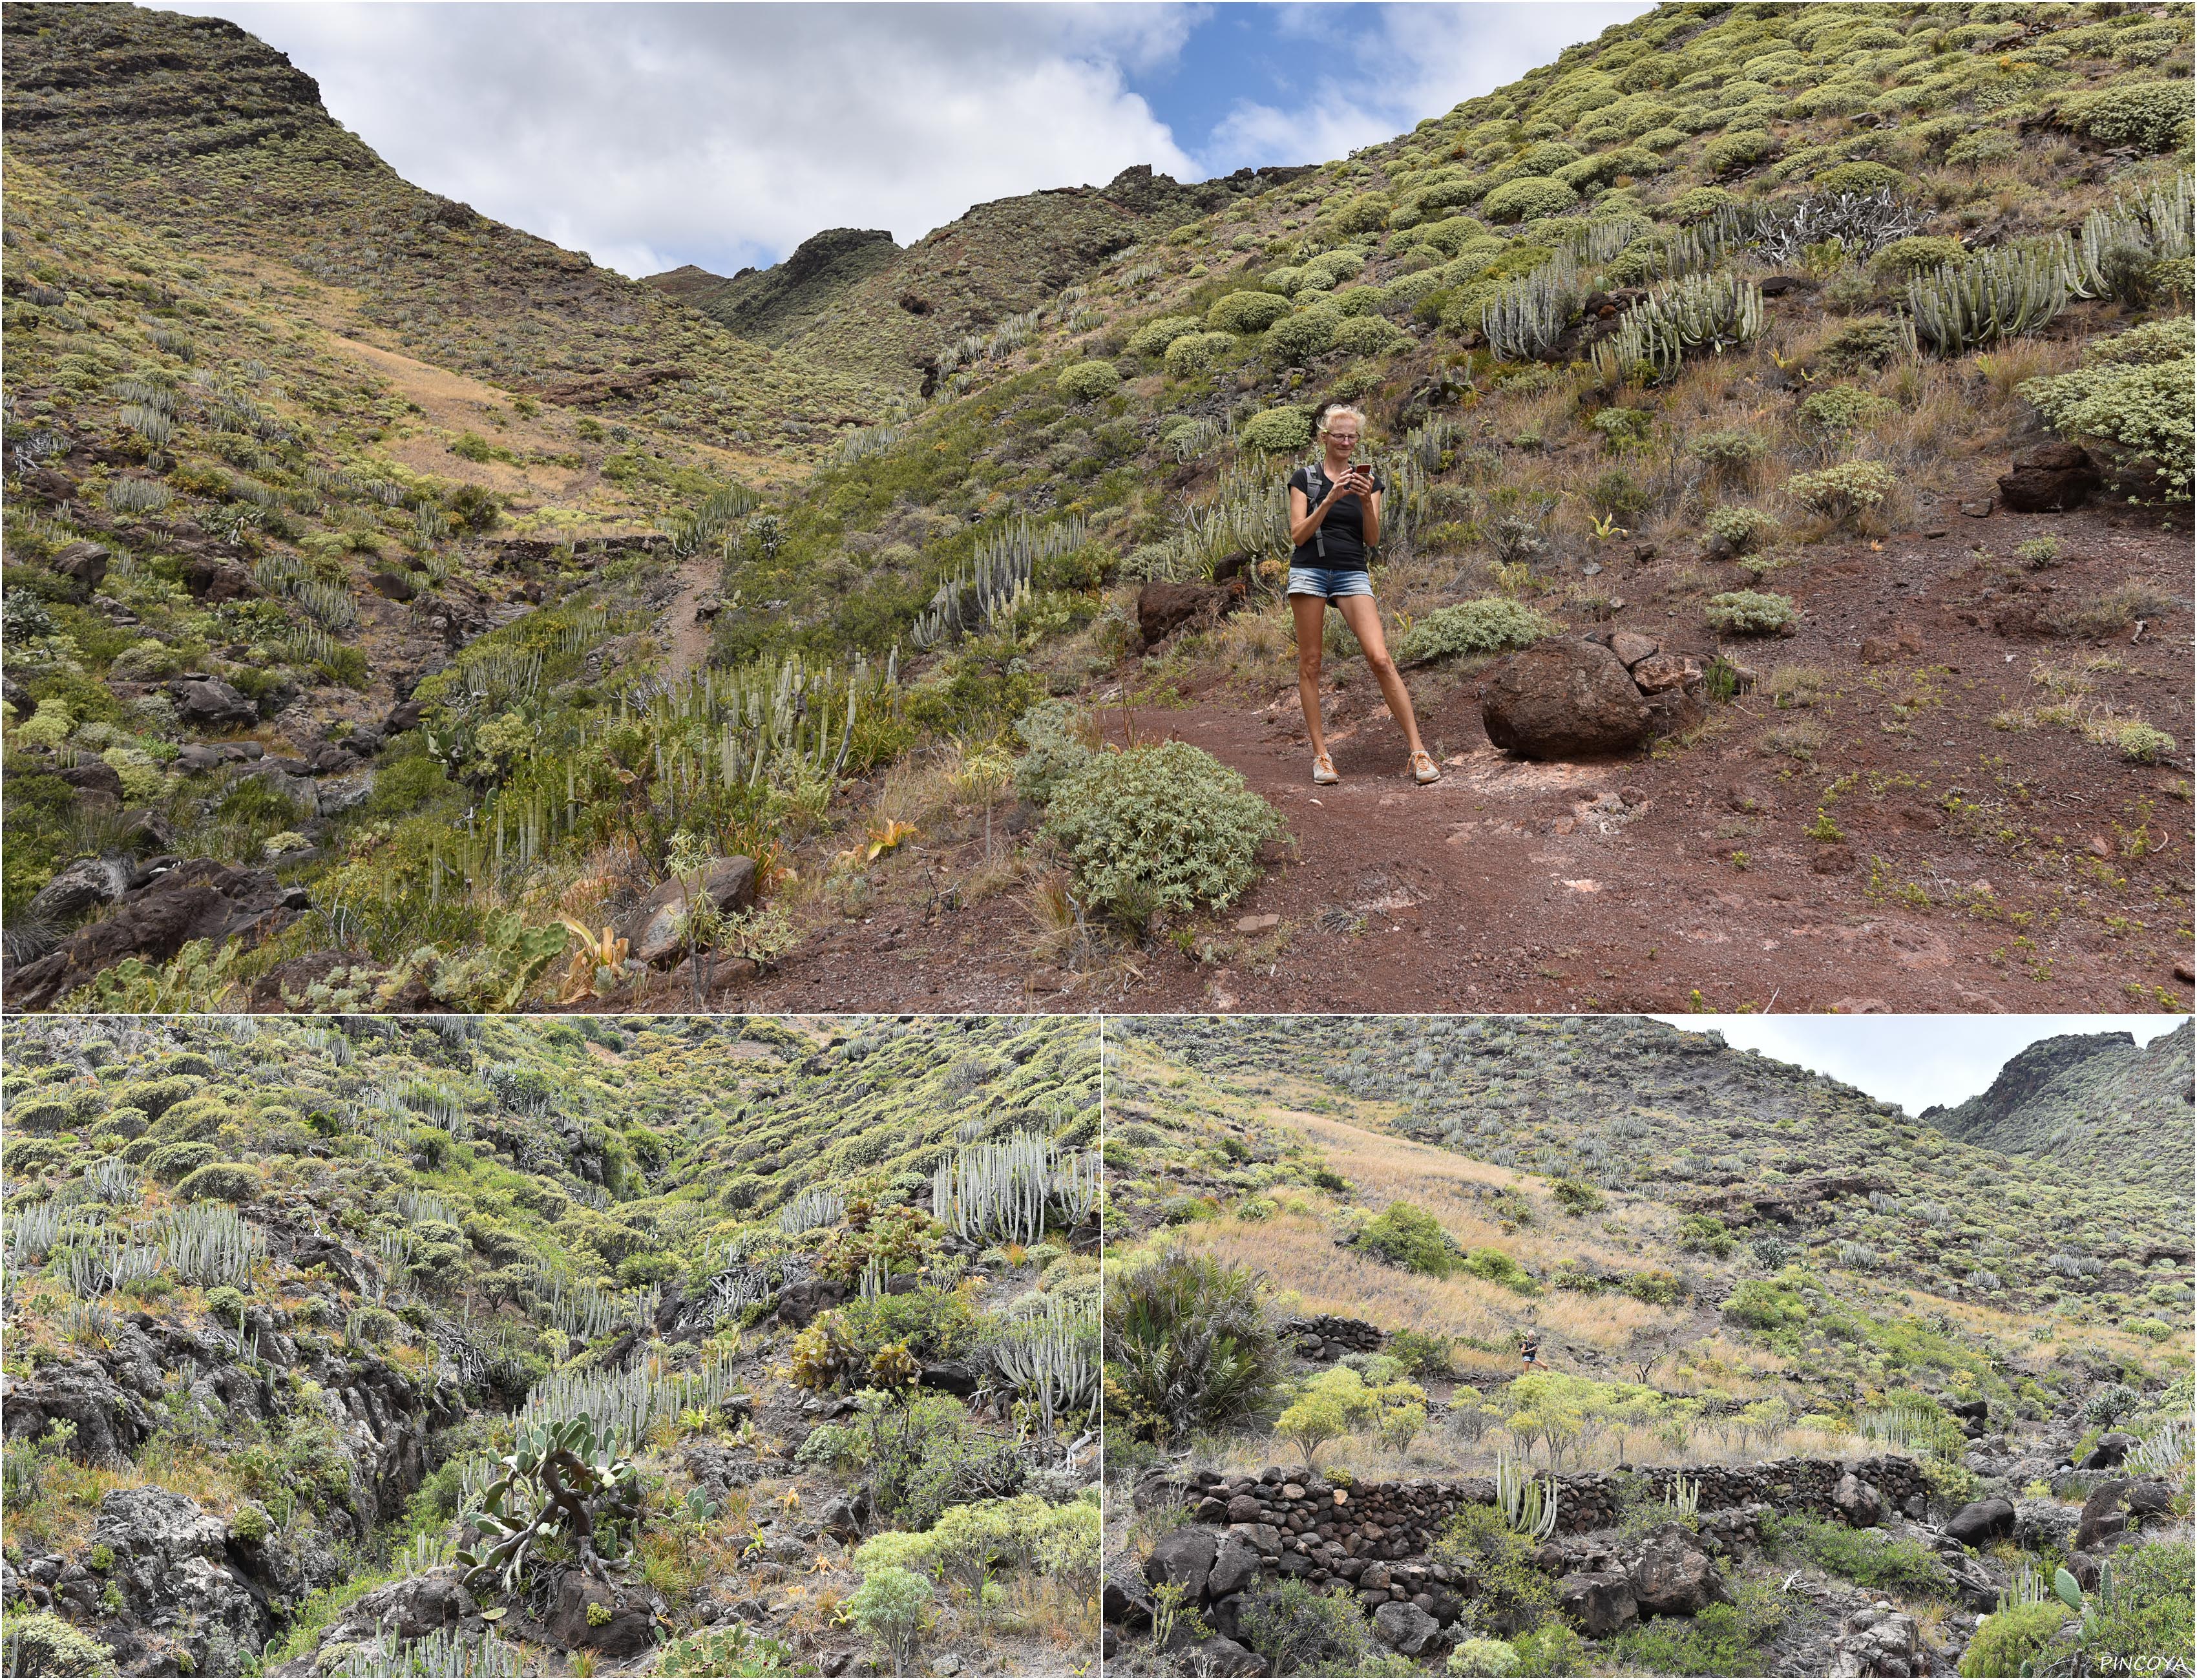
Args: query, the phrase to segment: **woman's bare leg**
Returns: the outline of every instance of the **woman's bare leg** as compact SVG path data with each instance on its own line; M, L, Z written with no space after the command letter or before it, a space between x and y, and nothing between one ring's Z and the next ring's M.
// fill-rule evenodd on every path
M1388 650L1374 598L1370 595L1342 596L1337 605L1346 622L1357 638L1390 710L1406 736L1408 750L1414 755L1423 750L1410 698Z
M1298 652L1298 682L1301 708L1315 758L1325 755L1320 715L1319 683L1322 668L1323 640L1326 603L1323 597L1308 594L1290 595Z

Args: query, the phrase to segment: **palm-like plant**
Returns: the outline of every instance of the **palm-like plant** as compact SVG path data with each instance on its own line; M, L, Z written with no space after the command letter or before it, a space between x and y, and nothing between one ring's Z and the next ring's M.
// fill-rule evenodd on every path
M1281 1367L1278 1345L1257 1297L1257 1279L1248 1268L1227 1266L1210 1258L1169 1250L1156 1260L1122 1277L1109 1291L1104 1319L1105 1374L1109 1407L1119 1406L1136 1433L1161 1441L1238 1421L1251 1413L1272 1387Z

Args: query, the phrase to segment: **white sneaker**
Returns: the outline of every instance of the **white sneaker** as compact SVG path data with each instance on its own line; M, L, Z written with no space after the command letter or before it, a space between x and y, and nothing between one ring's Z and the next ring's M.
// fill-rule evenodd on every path
M1421 785L1431 784L1441 779L1441 771L1429 753L1422 750L1412 754L1412 765L1416 781Z
M1313 762L1313 779L1316 785L1335 785L1339 783L1340 779L1328 754L1324 752L1316 756Z

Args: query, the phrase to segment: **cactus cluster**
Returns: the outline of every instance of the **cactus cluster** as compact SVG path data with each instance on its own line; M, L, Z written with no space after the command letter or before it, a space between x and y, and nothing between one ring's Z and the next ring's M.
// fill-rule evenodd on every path
M1546 1540L1552 1534L1558 1517L1557 1488L1554 1478L1537 1479L1505 1453L1498 1456L1497 1469L1497 1507L1511 1530L1537 1543Z
M1965 264L1944 264L1930 274L1910 276L1907 285L1909 310L1918 340L1939 356L1955 356L1975 348L2032 332L2058 315L2070 300L2071 243L2063 237L2057 240L1987 248L1974 252Z
M1626 378L1644 366L1659 379L1672 375L1686 356L1702 351L1716 353L1757 338L1763 328L1763 303L1758 284L1727 273L1688 277L1655 294L1621 317L1617 331L1596 348L1597 363L1611 377Z
M845 1214L845 1198L840 1192L827 1186L816 1185L804 1190L778 1209L777 1222L780 1231L790 1235L838 1224Z
M1051 1440L1059 1422L1075 1420L1089 1428L1097 1424L1101 1390L1101 1322L1095 1295L1046 1295L1040 1308L1012 1317L985 1351L996 1374L1031 1409L1041 1440Z
M1551 350L1577 316L1585 289L1576 253L1568 248L1507 285L1484 306L1481 328L1496 354L1510 362L1536 359Z
M931 600L910 631L912 642L919 648L930 648L983 630L996 620L1012 616L1027 597L1037 565L1081 547L1088 535L1082 521L1075 517L1036 527L1025 517L981 540L968 567L941 582Z
M965 1144L936 1169L932 1184L934 1216L954 1225L963 1237L974 1241L1035 1242L1044 1231L1050 1214L1071 1225L1081 1222L1096 1204L1099 1185L1099 1162L1097 1152L1064 1148L1043 1134L1020 1131L999 1142Z

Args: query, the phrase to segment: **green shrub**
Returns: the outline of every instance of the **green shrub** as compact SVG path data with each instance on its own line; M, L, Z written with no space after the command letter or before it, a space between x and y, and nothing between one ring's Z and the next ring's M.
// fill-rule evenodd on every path
M1472 1275L1525 1294L1538 1293L1538 1286L1529 1272L1505 1251L1490 1246L1471 1249L1464 1257L1464 1268Z
M1057 783L1044 831L1067 852L1081 886L1091 901L1120 910L1224 908L1257 880L1259 848L1285 832L1280 815L1232 769L1188 742L1174 741L1102 754Z
M1776 593L1742 590L1712 595L1707 605L1705 616L1711 627L1725 634L1744 636L1775 635L1798 621L1798 611L1790 598Z
M1522 1635L1511 1642L1517 1663L1509 1672L1518 1680L1541 1680L1542 1677L1571 1677L1585 1673L1591 1666L1589 1649L1577 1631L1560 1621L1551 1621L1535 1631Z
M1765 1544L1776 1552L1804 1556L1829 1573L1865 1588L1893 1590L1921 1596L1945 1596L1951 1591L1951 1579L1934 1553L1918 1541L1892 1537L1880 1530L1848 1528L1843 1523L1787 1512L1765 1520Z
M1365 1618L1348 1586L1336 1585L1321 1593L1300 1579L1290 1578L1255 1585L1243 1594L1237 1609L1243 1641L1267 1660L1271 1672L1278 1676L1361 1674L1371 1651Z
M1245 447L1271 453L1292 451L1306 447L1313 437L1312 420L1307 410L1290 404L1264 410L1253 417L1240 428L1238 439Z
M1277 293L1260 291L1238 291L1225 294L1210 306L1204 319L1212 330L1244 335L1262 333L1290 311L1288 300Z
M2197 359L2191 353L2192 322L2186 318L2172 322L2151 323L2091 346L2081 369L2024 380L2018 391L2061 435L2096 445L2125 467L2155 475L2157 489L2169 501L2188 500L2197 472L2197 443L2192 443L2197 413L2192 385L2197 382Z
M176 1186L177 1196L184 1201L219 1200L238 1203L252 1201L260 1190L259 1176L254 1169L243 1164L216 1162L200 1167L183 1179Z
M847 1610L855 1625L883 1646L891 1656L896 1673L905 1672L920 1641L922 1629L935 1593L930 1580L909 1569L888 1566L869 1573L848 1601Z
M2051 1597L2042 1602L2010 1607L1982 1619L1959 1661L1958 1673L1964 1677L2014 1677L2035 1672L2032 1660L2054 1643L2061 1625L2068 1619L2067 1608Z
M1828 340L1818 353L1823 369L1835 374L1850 374L1866 368L1881 368L1900 352L1903 341L1898 324L1884 316L1865 316L1849 322Z
M1393 1203L1361 1229L1355 1245L1406 1269L1435 1277L1447 1277L1460 1263L1454 1246L1432 1214L1405 1201Z
M1881 504L1897 484L1897 475L1888 467L1876 461L1860 461L1838 464L1812 473L1794 475L1785 484L1788 494L1806 508L1844 525Z
M2096 1593L2086 1595L2081 1642L2090 1671L2101 1674L2165 1673L2174 1662L2186 1663L2193 1642L2192 1570L2194 1549L2188 1539L2118 1551L2110 1561L2111 1580Z
M1258 1277L1247 1267L1226 1266L1211 1257L1171 1249L1110 1281L1104 1305L1104 1385L1110 1427L1117 1421L1133 1436L1165 1444L1196 1433L1238 1424L1265 1403L1281 1370L1281 1354L1260 1301Z
M1451 1653L1445 1667L1449 1676L1483 1677L1487 1680L1500 1680L1516 1672L1518 1660L1516 1650L1508 1641L1475 1636L1464 1639Z
M1713 174L1730 175L1755 167L1776 154L1778 143L1770 133L1757 130L1743 130L1723 135L1707 143L1702 154L1703 165Z
M1062 370L1056 380L1057 389L1073 403L1087 403L1113 392L1120 384L1120 374L1113 362L1094 359L1073 362Z
M1085 710L1072 701L1057 698L1046 700L1025 713L1014 727L1027 750L1015 761L1015 777L1017 791L1032 803L1048 803L1061 780L1087 767L1097 753L1098 735Z
M1663 207L1664 213L1671 220L1684 226L1712 218L1724 209L1737 203L1736 196L1728 189L1712 186L1703 186L1687 189L1674 195Z
M1686 1291L1684 1282L1673 1273L1665 1270L1650 1268L1626 1274L1621 1287L1626 1294L1649 1304L1669 1305L1684 1299Z
M1797 1294L1790 1293L1771 1280L1756 1278L1742 1281L1722 1305L1723 1315L1748 1328L1770 1331L1807 1323L1810 1314L1808 1307Z
M1867 160L1853 160L1838 164L1814 176L1811 184L1817 192L1832 194L1865 194L1887 188L1897 193L1904 190L1911 184L1903 172L1882 163Z
M2131 145L2150 152L2164 152L2187 142L2191 119L2191 84L2186 80L2125 83L2061 100L2057 114L2061 124L2072 131L2107 146Z
M1202 317L1192 316L1166 316L1147 323L1131 335L1127 346L1131 352L1143 356L1160 356L1176 340L1202 330Z
M2113 733L2113 742L2122 759L2136 763L2154 763L2171 756L2176 750L2177 743L2173 736L2141 721L2121 724Z
M1390 202L1387 194L1377 192L1361 193L1322 212L1317 226L1325 237L1347 237L1355 235L1377 232L1387 227L1390 214Z
M1174 339L1168 345L1163 359L1167 373L1174 378L1186 378L1211 368L1237 341L1236 335L1225 332L1198 331Z
M1854 431L1894 410L1895 403L1847 384L1837 383L1813 391L1799 404L1799 416L1803 424L1820 432L1836 434Z
M1385 355L1409 345L1410 335L1376 315L1362 315L1342 320L1334 331L1331 348L1354 357Z
M1957 238L1944 235L1914 235L1893 240L1881 248L1869 261L1871 273L1890 279L1903 280L1911 275L1931 272L1944 265L1965 264L1969 252Z
M1399 657L1409 661L1430 661L1527 647L1556 632L1557 627L1542 614L1516 601L1499 597L1486 597L1437 610L1412 623L1397 648Z
M1262 344L1268 353L1284 363L1301 362L1327 350L1333 343L1342 316L1331 305L1322 304L1303 309L1276 322L1267 332Z
M1754 552L1776 528L1775 521L1759 509L1739 505L1720 505L1710 512L1703 524L1707 537L1720 542L1734 554Z
M1532 1563L1533 1544L1513 1530L1492 1505L1470 1504L1456 1513L1433 1549L1436 1560L1458 1569L1476 1584L1471 1598L1478 1611L1475 1620L1489 1623L1501 1619L1522 1632L1531 1632L1553 1616L1555 1608L1551 1583Z
M1501 225L1557 214L1578 201L1579 194L1573 187L1552 176L1527 176L1512 179L1491 190L1481 206L1489 222Z
M218 1150L212 1144L194 1142L164 1145L148 1150L142 1162L154 1177L165 1183L177 1183L217 1159ZM146 1140L140 1140L132 1149L142 1149Z
M1452 1339L1406 1328L1388 1332L1383 1350L1397 1362L1406 1375L1416 1376L1446 1376L1452 1370Z
M1701 1214L1686 1216L1679 1228L1679 1246L1683 1251L1706 1254L1719 1259L1728 1258L1736 1250L1736 1241L1722 1219L1713 1214Z
M51 1612L9 1614L5 1637L9 1674L25 1676L77 1677L115 1673L115 1658L109 1648Z

